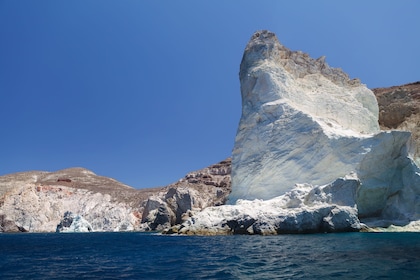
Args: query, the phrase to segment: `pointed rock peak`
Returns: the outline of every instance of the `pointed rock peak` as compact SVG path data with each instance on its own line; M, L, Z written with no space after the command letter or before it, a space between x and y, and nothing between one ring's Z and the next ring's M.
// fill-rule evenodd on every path
M240 68L240 78L241 80L247 76L250 68L266 63L269 61L280 66L281 66L295 78L302 78L311 74L320 74L328 79L338 85L351 86L351 87L360 85L360 79L350 79L348 75L338 68L331 68L325 61L325 56L322 56L316 59L310 57L308 54L301 51L292 51L280 43L275 33L267 30L262 30L254 33L252 36L245 49Z
M263 31L258 31L253 34L251 38L246 47L245 52L251 52L249 51L259 52L262 54L268 54L270 53L266 51L274 50L275 48L280 49L285 48L280 43L275 33L271 32L267 30L261 30Z

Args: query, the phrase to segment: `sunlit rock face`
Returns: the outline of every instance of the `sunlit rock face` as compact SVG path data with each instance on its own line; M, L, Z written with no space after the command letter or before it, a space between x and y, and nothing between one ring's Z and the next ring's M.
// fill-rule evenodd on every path
M352 172L360 181L355 197L360 217L381 216L396 219L418 219L420 190L419 169L410 157L412 150L410 146L410 133L401 131L381 132L378 123L378 106L374 94L357 80L350 80L346 74L339 69L330 68L325 62L323 57L314 60L304 53L291 51L280 44L273 32L261 31L255 33L246 47L240 69L240 74L242 101L242 113L233 151L232 166L232 192L229 198L230 203L235 203L239 199L270 199L284 194L289 191L298 183L308 183L314 186L325 185Z
M323 57L316 60L301 52L292 52L280 44L273 32L263 31L253 35L244 52L240 70L242 101L242 114L235 142L232 166L232 178L233 192L231 196L232 201L238 198L252 199L257 198L267 199L282 194L293 187L295 183L325 184L355 169L354 163L361 160L360 151L350 154L347 150L356 151L361 145L352 139L366 137L370 134L380 132L377 120L378 110L376 99L372 92L356 80L349 80L347 75L338 69L330 68L324 61Z

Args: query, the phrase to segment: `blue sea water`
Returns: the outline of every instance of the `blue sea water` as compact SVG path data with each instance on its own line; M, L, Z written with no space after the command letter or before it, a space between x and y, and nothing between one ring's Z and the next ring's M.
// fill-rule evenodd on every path
M0 279L420 279L420 233L358 233L258 236L169 236L146 233L81 233L59 234L0 234Z

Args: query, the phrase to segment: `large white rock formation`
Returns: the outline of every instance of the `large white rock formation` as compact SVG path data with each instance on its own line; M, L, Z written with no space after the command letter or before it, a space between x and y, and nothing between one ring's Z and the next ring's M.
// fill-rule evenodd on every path
M324 57L312 59L305 53L291 51L279 43L274 33L267 31L261 31L255 33L246 47L240 69L242 101L242 113L233 151L232 166L232 192L229 198L231 205L217 209L213 208L207 209L193 217L178 230L187 233L196 233L205 228L217 228L234 233L239 221L244 232L264 232L263 228L271 228L264 233L329 231L360 229L359 217L381 219L389 223L405 224L420 219L420 171L412 159L411 133L403 131L393 131L381 132L378 123L378 105L374 94L357 80L351 80L342 70L328 67ZM299 192L299 200L289 194ZM253 203L243 201L257 199ZM334 225L325 226L326 221ZM259 203L260 199L269 201Z
M232 189L231 200L260 198L267 199L281 195L292 189L296 183L309 183L313 185L323 185L352 172L356 173L361 182L356 198L360 216L378 215L386 211L393 216L405 215L412 216L418 213L420 187L419 170L410 157L410 133L400 131L380 132L378 122L378 106L374 94L357 80L350 80L347 75L340 70L331 68L324 62L324 58L314 59L300 52L292 52L280 44L273 32L263 31L254 34L247 46L242 60L240 73L243 110L233 152L232 171Z

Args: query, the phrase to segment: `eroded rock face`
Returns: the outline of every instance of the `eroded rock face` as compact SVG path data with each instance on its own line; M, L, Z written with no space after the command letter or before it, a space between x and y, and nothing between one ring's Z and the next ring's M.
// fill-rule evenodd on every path
M419 193L417 168L413 162L410 141L410 133L398 131L380 132L378 122L378 106L374 94L358 81L351 80L340 70L331 68L321 59L316 60L300 52L292 52L280 44L274 34L268 31L262 31L254 34L247 46L242 60L240 73L243 110L233 152L232 169L232 193L230 197L233 203L236 199L269 199L285 193L297 183L309 183L313 185L324 185L351 172L355 172L361 182L356 199L359 209L359 216L368 217L396 211L394 216L403 215L410 216L415 215L418 202L415 198L403 205L392 198L395 194L400 199L409 197L408 193Z
M382 129L387 130L392 129L410 131L412 134L413 143L414 159L419 166L420 164L420 82L416 82L408 84L386 88L377 88L373 89L378 101L379 107L379 123Z
M295 232L348 231L361 229L359 218L372 218L391 221L396 224L408 224L419 219L420 191L420 171L414 162L410 142L411 133L402 131L380 131L378 123L378 105L374 94L357 80L351 80L341 70L330 68L322 58L314 59L303 53L290 51L279 43L275 35L268 31L259 31L253 35L244 52L240 73L242 100L242 114L235 142L232 161L232 191L228 201L237 204L218 207L210 207L194 215L180 226L171 231L189 234L252 233L265 234Z
M197 171L191 172L177 182L164 188L157 194L148 199L143 215L142 222L148 226L147 229L159 231L181 223L189 217L191 211L200 211L210 206L224 205L231 190L230 176L231 170L231 159L229 158L218 163Z
M362 228L355 205L356 191L361 182L354 176L349 176L337 180L329 185L318 187L314 187L308 184L297 185L292 190L281 196L268 200L240 200L234 205L227 205L216 207L209 207L195 214L181 225L172 228L166 233L173 233L193 235L243 234L255 234L268 235L290 233L342 232L357 231Z
M88 170L80 168L75 168L52 172L28 172L12 174L0 177L0 214L7 223L0 230L7 232L17 230L27 232L55 232L66 212L82 217L90 223L92 231L113 231L136 230L140 224L142 209L142 203L148 196L147 192L140 194L135 190L112 179L99 176ZM56 177L62 178L64 175L72 180L58 181Z
M233 189L230 198L233 203L237 198L246 199L260 198L267 199L283 194L297 183L325 184L356 169L354 162L360 161L359 152L349 153L348 150L369 149L366 144L359 145L355 139L366 137L370 134L380 132L377 120L378 108L374 94L357 80L350 80L347 75L338 69L330 68L322 58L316 60L301 52L293 52L281 45L274 34L268 31L261 31L253 35L245 50L240 71L242 102L242 114L235 142L232 164L232 181ZM334 162L334 169L329 165Z

